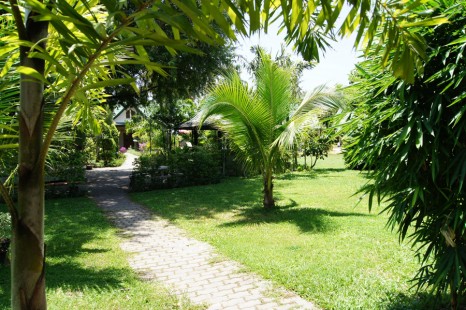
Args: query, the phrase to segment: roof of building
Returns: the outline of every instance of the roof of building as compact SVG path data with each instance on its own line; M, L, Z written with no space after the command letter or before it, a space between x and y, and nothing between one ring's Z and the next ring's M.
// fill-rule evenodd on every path
M218 130L218 129L215 124L219 121L219 118L214 116L208 117L203 123L201 128L199 128L200 119L200 115L199 114L195 116L192 119L181 124L177 129L188 130Z
M119 106L114 112L113 119L117 118L120 115L124 112L129 109L134 109L137 113L142 115L146 115L144 110L145 110L144 108L140 107L127 107Z

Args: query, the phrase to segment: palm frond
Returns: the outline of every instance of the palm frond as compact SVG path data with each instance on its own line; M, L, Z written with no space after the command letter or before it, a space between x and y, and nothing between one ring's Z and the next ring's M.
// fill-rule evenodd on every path
M323 85L317 87L308 93L295 111L293 111L288 122L282 125L283 130L273 143L273 145L281 149L292 147L297 136L302 130L315 127L319 125L319 118L334 109L342 106L342 97L333 90L330 90Z
M289 115L290 104L293 100L292 96L291 71L287 71L286 68L281 67L275 62L262 50L259 50L260 63L256 73L256 92L261 103L267 105L272 117L271 121L273 122L269 127L272 129L275 125L284 122Z
M236 146L237 150L244 154L249 154L253 161L258 158L264 158L266 150L263 146L268 134L267 124L272 123L270 113L267 107L257 101L255 96L241 80L237 73L233 72L228 75L223 82L213 88L204 102L200 115L201 124L208 117L214 115L221 117L217 123L217 127L228 135L232 141ZM251 149L251 145L257 146Z

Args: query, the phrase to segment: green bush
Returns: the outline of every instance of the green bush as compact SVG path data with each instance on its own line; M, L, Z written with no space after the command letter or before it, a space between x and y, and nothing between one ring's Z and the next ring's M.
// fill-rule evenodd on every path
M0 241L1 239L10 238L11 236L11 219L9 214L5 212L0 212Z
M145 154L136 159L135 168L131 176L130 187L131 191L141 191L157 189L210 184L219 182L221 165L219 152L200 147L195 147L190 149L177 149L169 153L165 153Z
M52 159L46 168L46 181L58 181L77 182L81 182L85 180L85 173L84 166L86 161L85 157L82 152L74 151L69 152L61 154L61 155Z
M98 150L97 157L97 161L103 161L104 166L109 166L112 161L118 157L118 140L119 134L118 130L114 124L110 124L102 127L102 131L100 135L97 139L97 144Z
M45 171L45 194L46 198L73 197L83 196L86 193L77 184L85 182L85 168L86 158L84 152L77 150L75 144L70 144L62 147L62 149L57 152L52 153L49 158Z

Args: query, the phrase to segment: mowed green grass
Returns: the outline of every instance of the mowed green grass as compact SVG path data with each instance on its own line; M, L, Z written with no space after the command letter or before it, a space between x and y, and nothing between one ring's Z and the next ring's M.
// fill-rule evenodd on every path
M224 255L245 265L247 269L260 274L314 302L320 307L328 309L417 309L431 307L432 297L424 292L416 293L409 282L419 266L409 245L399 243L396 234L385 228L387 215L378 215L379 209L369 213L366 200L359 201L360 197L353 194L368 180L359 172L344 169L342 155L330 155L328 159L320 162L314 171L284 174L276 177L274 187L278 208L272 211L262 210L261 179L248 179L232 178L215 185L132 194L133 199L146 205L156 213L185 229L194 237L212 244Z
M127 255L120 249L119 244L122 240L92 201L84 198L73 199L53 200L46 201L46 242L47 246L46 273L48 309L195 309L189 303L172 295L162 287L138 280L135 274L130 268L127 262ZM0 267L0 309L10 309L10 270L6 267Z

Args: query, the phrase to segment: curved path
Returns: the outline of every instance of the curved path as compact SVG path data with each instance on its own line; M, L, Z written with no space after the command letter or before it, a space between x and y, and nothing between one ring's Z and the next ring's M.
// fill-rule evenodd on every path
M130 266L145 280L154 280L167 286L175 293L189 298L193 303L205 305L207 309L317 309L314 305L291 292L275 287L269 282L254 274L242 272L244 268L238 263L221 258L211 246L206 243L195 240L187 236L185 232L159 217L155 216L148 210L142 206L131 201L126 193L133 162L135 156L127 153L127 159L122 167L95 169L87 172L88 179L91 196L104 211L113 223L121 230L123 235L127 237L121 246L124 250L132 253L129 259Z

